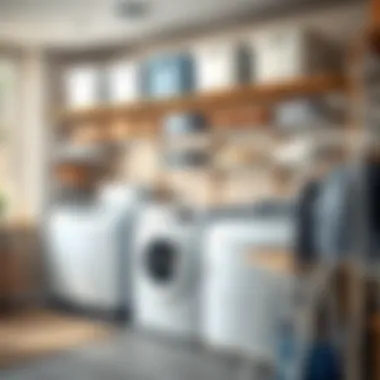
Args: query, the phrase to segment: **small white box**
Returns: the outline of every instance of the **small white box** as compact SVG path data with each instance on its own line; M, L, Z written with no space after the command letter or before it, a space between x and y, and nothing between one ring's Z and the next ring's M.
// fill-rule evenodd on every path
M82 108L94 106L100 102L100 93L101 73L99 68L94 66L87 65L85 66L78 66L71 68L66 71L64 79L65 83L65 91L66 105L70 108Z
M249 50L244 51L244 47L231 43L219 42L215 43L211 42L195 47L196 82L196 86L198 90L202 91L223 89L232 87L239 83L250 80L249 76L249 72L250 67L248 54L244 54Z
M255 81L260 82L264 82L296 78L330 70L335 67L337 62L335 52L328 43L313 33L298 28L288 27L259 33L252 38L252 47L254 59L253 65Z
M110 65L108 69L109 89L109 101L114 103L127 102L131 102L138 99L140 94L139 87L139 68L137 62L125 60L117 62Z

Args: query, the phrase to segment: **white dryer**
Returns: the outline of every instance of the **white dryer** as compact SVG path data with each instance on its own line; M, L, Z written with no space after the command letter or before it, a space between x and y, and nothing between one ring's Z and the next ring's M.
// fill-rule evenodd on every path
M293 243L293 227L290 218L263 218L253 215L246 217L231 217L221 218L211 223L205 233L204 246L204 279L202 289L202 336L205 344L217 349L234 352L268 362L274 360L277 322L281 314L289 313L292 283L293 279L283 277L252 267L247 254L249 249L253 247L290 247Z
M137 328L148 330L183 338L196 339L199 335L199 317L200 255L197 249L195 236L196 226L193 216L186 211L174 206L151 204L141 211L136 232L136 238L133 264L134 284L134 318Z

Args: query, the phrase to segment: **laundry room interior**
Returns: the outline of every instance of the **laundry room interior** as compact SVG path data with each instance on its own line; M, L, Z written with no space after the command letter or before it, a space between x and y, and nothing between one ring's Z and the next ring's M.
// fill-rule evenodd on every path
M380 0L65 0L0 0L0 376L0 380L104 380L380 380L380 113L375 103L380 101Z

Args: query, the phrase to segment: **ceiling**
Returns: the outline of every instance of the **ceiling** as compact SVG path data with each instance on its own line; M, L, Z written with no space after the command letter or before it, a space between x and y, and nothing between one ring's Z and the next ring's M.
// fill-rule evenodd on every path
M141 0L149 2L147 14L141 18L122 18L116 14L115 7L116 0L0 0L0 39L20 44L53 46L54 47L65 47L96 45L104 45L110 42L121 41L128 43L147 37L152 37L156 34L207 25L238 18L245 15L253 15L265 11L271 11L277 9L284 9L297 3L317 3L323 0Z

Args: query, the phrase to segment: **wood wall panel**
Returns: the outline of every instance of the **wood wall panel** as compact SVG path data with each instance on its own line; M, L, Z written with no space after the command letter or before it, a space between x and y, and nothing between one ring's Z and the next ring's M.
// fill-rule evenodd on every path
M371 6L370 10L371 14L372 26L373 27L377 29L380 28L380 0L371 0Z

